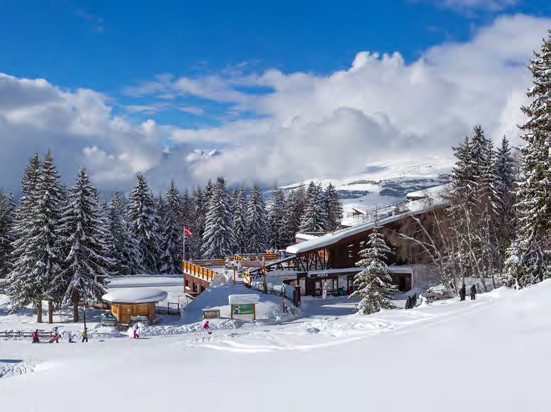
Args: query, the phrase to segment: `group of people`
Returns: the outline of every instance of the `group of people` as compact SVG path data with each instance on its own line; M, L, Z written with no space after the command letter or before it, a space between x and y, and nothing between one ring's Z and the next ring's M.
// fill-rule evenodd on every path
M459 293L460 301L464 301L466 298L466 287L464 283L460 289L459 288ZM477 294L476 286L477 285L473 284L470 289L470 294L471 300L475 300L476 298L476 292Z
M49 343L53 343L54 342L59 343L59 339L61 338L61 335L59 331L57 326L54 328L52 332L52 337L49 342ZM40 343L39 336L39 332L36 328L32 335L32 343ZM88 342L88 335L87 328L84 328L83 332L82 333L82 341L80 342ZM69 334L68 342L70 343L74 343L73 336L72 334Z
M415 307L417 303L417 299L418 299L417 293L415 293L411 296L407 296L405 305L405 309L410 309Z

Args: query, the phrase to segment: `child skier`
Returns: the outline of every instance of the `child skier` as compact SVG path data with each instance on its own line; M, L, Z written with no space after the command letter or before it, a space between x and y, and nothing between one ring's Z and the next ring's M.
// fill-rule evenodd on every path
M203 328L203 330L209 334L209 335L212 334L212 331L210 327L209 322L207 319L204 323Z
M87 328L84 328L84 329L82 333L82 339L81 343L88 342L88 339Z
M59 343L59 338L58 327L54 327L52 334L52 341L50 342L56 341L54 342Z
M34 344L35 343L39 343L38 330L37 328L33 333L33 339L32 343Z
M136 323L133 328L133 337L134 339L138 339L139 337L138 331L139 327L138 323Z

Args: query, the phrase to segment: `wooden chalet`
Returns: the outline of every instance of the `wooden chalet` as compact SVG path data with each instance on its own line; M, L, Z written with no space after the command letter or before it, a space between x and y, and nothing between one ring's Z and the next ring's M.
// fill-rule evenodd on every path
M427 255L417 246L402 238L400 234L414 235L418 228L412 216L421 220L428 227L445 206L445 202L437 195L438 191L434 189L431 195L420 197L402 204L380 209L366 213L366 218L358 225L304 241L288 247L285 258L266 264L265 268L254 269L249 271L252 280L265 276L269 277L281 277L284 283L300 289L300 295L320 296L325 282L328 294L337 295L350 294L353 290L353 276L363 269L356 266L359 251L363 249L374 225L374 214L377 214L379 225L387 243L395 253L388 257L388 263L395 283L401 291L408 291L418 283L424 283L435 276L435 269ZM446 190L443 185L440 190Z

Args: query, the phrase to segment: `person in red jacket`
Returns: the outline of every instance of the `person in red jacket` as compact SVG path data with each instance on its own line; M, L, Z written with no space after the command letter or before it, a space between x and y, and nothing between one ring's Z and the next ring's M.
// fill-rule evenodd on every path
M208 333L209 335L212 334L211 328L210 327L209 322L207 319L204 323L203 327L204 331Z
M38 330L37 328L33 333L33 339L32 343L34 344L35 343L39 343Z

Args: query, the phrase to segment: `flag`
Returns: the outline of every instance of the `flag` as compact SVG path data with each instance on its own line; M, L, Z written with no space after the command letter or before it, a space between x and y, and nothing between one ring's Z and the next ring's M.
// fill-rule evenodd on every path
M190 236L193 234L188 228L184 226L184 233Z

